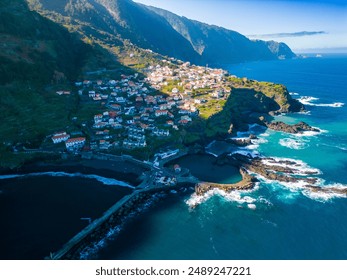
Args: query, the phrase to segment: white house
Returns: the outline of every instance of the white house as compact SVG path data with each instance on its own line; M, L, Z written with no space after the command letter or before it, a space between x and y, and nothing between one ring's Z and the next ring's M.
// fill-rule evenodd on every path
M161 137L164 136L166 137L170 135L170 134L169 130L159 129L154 129L152 133L153 133L153 135Z
M51 139L52 139L53 143L56 144L66 141L70 138L70 135L65 132L60 132L62 133L57 133L53 135Z
M86 141L86 138L84 137L79 137L77 138L72 138L68 139L65 143L67 149L70 150L81 148L83 147Z
M168 115L168 111L166 110L157 110L156 109L155 114L156 117L163 116L167 116Z

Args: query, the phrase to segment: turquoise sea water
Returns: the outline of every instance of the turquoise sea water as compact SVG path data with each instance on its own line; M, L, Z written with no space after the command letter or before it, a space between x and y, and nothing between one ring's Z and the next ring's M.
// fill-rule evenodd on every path
M150 210L133 219L115 239L107 241L105 247L94 257L104 259L347 259L347 199L332 195L316 195L305 190L298 185L284 185L279 182L262 180L257 189L251 192L236 192L229 194L218 192L200 198L190 194L184 195L173 194L165 198ZM320 187L334 186L343 188L347 186L347 56L328 56L321 58L311 58L285 61L258 62L224 67L234 74L241 77L246 76L252 79L271 81L285 84L292 93L294 98L299 98L307 104L308 114L294 114L277 117L291 124L302 120L323 130L323 133L315 135L297 136L271 131L261 131L256 127L251 127L252 132L256 133L261 140L250 148L247 152L258 152L263 156L296 159L302 168L314 168L320 170ZM228 148L217 144L210 149L222 152ZM188 206L194 203L201 203L193 209ZM194 164L199 165L200 161L195 159Z

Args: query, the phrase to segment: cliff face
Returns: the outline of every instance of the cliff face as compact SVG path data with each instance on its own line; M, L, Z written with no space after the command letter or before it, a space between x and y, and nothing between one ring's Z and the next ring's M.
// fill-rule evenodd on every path
M245 131L249 129L248 125L256 123L265 127L269 121L271 121L273 115L280 113L297 112L304 110L304 106L296 100L291 97L284 85L265 82L260 82L252 80L229 77L231 92L228 98L223 103L219 111L207 117L196 122L187 128L188 133L186 138L192 142L199 141L203 143L208 142L212 139L218 138L225 139L226 134L234 134L238 131Z
M231 63L254 60L283 59L288 59L296 56L286 44L272 41L267 42L259 40L254 41L250 40L241 34L237 32L220 27L203 23L178 16L175 14L162 9L146 6L146 8L156 13L163 18L180 34L187 40L188 40L195 51L201 55L201 58L204 63Z
M59 0L55 1L45 0L28 0L32 8L43 11L56 13L69 19L69 24L82 24L88 36L92 35L88 27L94 30L93 36L101 37L105 32L121 40L128 40L132 43L144 49L148 48L160 54L171 56L198 64L215 63L233 63L257 60L266 60L282 58L291 58L296 55L283 43L259 41L251 41L240 33L223 28L206 24L178 16L168 11L135 3L129 0Z
M304 110L304 106L296 100L292 98L288 92L287 88L283 85L265 82L260 82L252 80L233 78L231 78L233 87L232 91L222 111L218 114L211 117L210 122L210 127L216 126L219 123L225 123L224 131L231 133L236 130L248 129L248 124L257 123L262 124L274 114L280 113L297 112ZM232 123L232 129L229 128Z

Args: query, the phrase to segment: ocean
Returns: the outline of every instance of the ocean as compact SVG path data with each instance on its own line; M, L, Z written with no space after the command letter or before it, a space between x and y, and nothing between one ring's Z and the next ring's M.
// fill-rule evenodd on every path
M299 185L262 180L254 191L226 193L216 191L203 197L197 197L191 194L171 194L141 215L131 220L119 235L106 243L105 247L92 258L107 259L277 259L283 260L292 259L347 259L347 199L334 194L318 195L304 189ZM294 159L301 168L319 169L319 186L324 187L333 186L342 188L347 186L347 56L327 55L320 58L314 56L303 59L260 62L223 66L232 74L242 77L285 84L293 97L301 100L306 106L307 110L305 114L289 114L276 118L289 123L295 123L301 120L321 129L323 133L298 136L261 129L256 126L250 126L250 132L238 135L241 137L254 132L259 138L258 143L241 151L252 153L259 153L261 156ZM220 153L231 150L224 144L212 143L209 148L212 153ZM186 158L183 163L185 167L201 165L206 159ZM216 171L206 168L203 177L215 176ZM196 203L200 204L194 208L189 207Z
M132 189L128 184L112 179L94 175L85 175L78 173L50 172L32 173L26 175L6 175L0 176L0 219L1 223L0 238L0 259L42 259L57 251L76 234L89 224L88 219L94 220L121 198L131 193Z
M92 250L87 257L91 259L132 259L136 260L177 259L281 259L347 259L347 199L335 194L318 195L308 191L298 184L285 184L260 178L260 182L254 190L245 192L237 191L227 194L220 191L211 192L199 198L190 191L169 194L155 199L155 203L145 207L140 215L132 217L120 232L105 239L98 251ZM257 142L236 152L255 154L266 157L295 160L299 167L319 171L319 187L347 188L347 56L339 55L325 55L320 58L312 56L304 59L258 62L222 66L232 74L242 77L285 84L293 97L301 100L306 106L308 112L278 116L277 119L290 123L304 121L322 130L322 133L314 133L298 136L262 129L258 126L251 125L249 131L238 135L243 138L251 133L258 136ZM18 230L18 237L14 238L5 237L13 246L7 245L7 253L11 257L16 256L16 250L24 250L13 245L16 241L23 246L21 239L27 234L31 224L25 224L15 229L10 210L14 212L22 223L25 218L20 205L26 201L28 196L27 184L34 185L40 181L41 188L58 181L56 177L44 176L44 182L40 177L8 178L0 180L0 202L4 202L12 187L21 188L25 191L21 200L16 200L14 196L3 208L11 232ZM86 199L83 205L90 204L86 209L91 209L98 204L98 210L88 214L96 216L111 202L110 192L120 190L126 193L130 188L119 187L114 190L112 186L104 185L100 188L99 182L92 178L58 177L64 181L57 184L57 190L63 183L65 194L71 194L69 189L78 186L78 193L83 192L84 185L89 186L89 193L93 193L95 198L98 191L103 190L100 200ZM192 168L192 172L203 180L216 180L227 183L237 181L239 174L231 168L212 166L213 156L204 155L181 158L179 163L184 167ZM84 210L79 207L76 215L70 218L67 211L73 211L74 199L70 199L70 208L66 208L64 214L59 216L61 226L53 227L48 232L54 236L63 235L61 227L69 228L79 220ZM227 144L213 141L207 148L211 154L236 151ZM49 205L41 204L36 207L36 211L49 209ZM54 216L46 218L44 222L58 218ZM43 246L38 237L36 246ZM51 207L60 208L64 205L57 204ZM63 200L64 192L59 192L59 196ZM69 219L64 225L63 219ZM29 237L35 234L29 231ZM30 252L24 256L30 256Z

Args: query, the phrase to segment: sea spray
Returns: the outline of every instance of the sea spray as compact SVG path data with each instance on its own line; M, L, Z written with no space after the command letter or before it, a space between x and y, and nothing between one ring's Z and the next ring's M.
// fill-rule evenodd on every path
M38 172L36 173L20 174L2 175L0 176L0 180L19 178L26 177L50 176L53 177L76 177L90 179L94 179L104 184L105 185L114 185L124 187L133 188L135 187L125 182L117 180L112 178L108 178L97 175L91 174L74 173L58 172Z
M314 102L319 100L319 98L307 96L304 96L298 99L302 104L309 106L322 107L327 107L340 108L344 106L346 104L342 102L326 103L314 103Z

